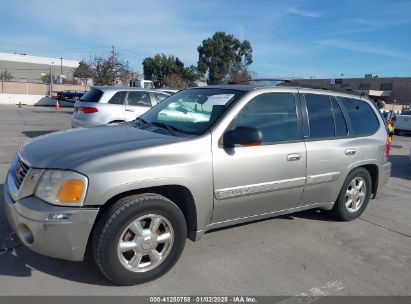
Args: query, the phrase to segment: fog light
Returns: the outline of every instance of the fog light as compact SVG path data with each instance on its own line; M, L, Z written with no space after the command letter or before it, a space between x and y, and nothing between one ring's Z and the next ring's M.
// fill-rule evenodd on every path
M34 240L34 237L32 232L29 228L29 227L23 224L20 224L18 227L18 233L19 237L24 243L29 245L33 244Z
M49 221L67 221L71 219L71 214L69 213L51 213L47 216L46 220Z

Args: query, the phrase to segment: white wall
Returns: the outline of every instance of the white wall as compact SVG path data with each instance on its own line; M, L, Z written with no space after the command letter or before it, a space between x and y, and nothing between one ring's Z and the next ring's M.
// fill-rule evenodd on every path
M20 102L24 105L53 106L55 105L55 100L49 98L42 95L36 95L16 94L12 94L0 93L0 104L14 105L18 105ZM62 101L58 101L61 106L73 106L73 103L66 102Z

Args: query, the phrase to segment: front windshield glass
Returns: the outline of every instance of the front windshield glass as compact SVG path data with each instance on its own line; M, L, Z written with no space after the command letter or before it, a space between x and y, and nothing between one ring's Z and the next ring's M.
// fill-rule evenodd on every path
M203 89L190 89L179 92L165 99L140 117L140 119L149 124L166 126L175 130L183 133L199 135L205 132L224 112L230 104L240 96L242 92L237 90L233 90L212 88L205 88Z

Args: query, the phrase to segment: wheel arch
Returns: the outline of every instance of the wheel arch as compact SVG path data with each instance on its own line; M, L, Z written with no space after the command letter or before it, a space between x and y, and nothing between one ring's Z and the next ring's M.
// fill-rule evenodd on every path
M361 167L366 169L369 173L371 177L372 186L371 189L371 199L373 199L376 197L378 188L379 174L379 169L377 165L373 164L365 164L367 165L362 165Z
M363 168L368 171L371 177L371 184L372 182L371 191L371 199L373 199L376 197L378 189L379 173L379 168L377 164L373 163L358 163L357 166L351 168L348 172L346 177L354 170L359 168Z
M116 194L110 198L103 204L101 206L95 221L96 224L99 219L110 206L120 199L124 197L138 194L149 193L155 193L163 196L167 198L177 205L182 212L185 218L186 222L188 237L189 239L194 241L197 229L197 209L195 203L194 198L191 192L187 187L180 185L172 184L168 185L149 187L131 190ZM94 227L90 235L90 236L94 233Z

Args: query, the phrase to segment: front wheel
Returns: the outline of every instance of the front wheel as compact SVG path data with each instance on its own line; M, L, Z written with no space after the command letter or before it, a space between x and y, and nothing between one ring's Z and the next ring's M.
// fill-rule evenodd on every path
M369 172L364 168L357 168L349 173L343 185L332 211L337 218L344 221L349 221L354 219L360 216L365 210L370 198L371 194L372 181Z
M108 209L98 221L93 237L93 253L95 261L102 272L109 280L118 285L131 285L143 283L160 277L171 269L179 258L184 248L187 234L185 218L180 209L172 202L163 196L155 194L143 194L122 198Z

